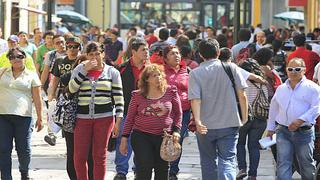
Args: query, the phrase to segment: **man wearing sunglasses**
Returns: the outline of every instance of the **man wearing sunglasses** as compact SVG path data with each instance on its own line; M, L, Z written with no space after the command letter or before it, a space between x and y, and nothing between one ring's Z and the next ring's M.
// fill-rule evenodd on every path
M288 64L286 71L287 71L288 79L285 83L279 86L271 101L267 128L268 132L267 136L271 138L274 133L276 133L277 150L277 180L283 180L292 179L292 164L294 156L297 158L302 179L312 180L315 172L315 163L313 157L314 142L315 138L314 133L314 124L316 123L316 119L320 114L320 87L312 81L307 79L305 75L306 71L306 65L303 59L299 58L293 58Z

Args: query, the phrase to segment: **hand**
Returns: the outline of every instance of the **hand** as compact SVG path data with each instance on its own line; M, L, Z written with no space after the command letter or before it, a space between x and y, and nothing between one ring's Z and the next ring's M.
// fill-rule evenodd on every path
M208 130L206 126L201 123L201 121L197 121L199 122L196 121L196 127L198 133L201 134L207 134Z
M297 119L298 120L294 120L288 127L288 130L291 131L295 131L305 122L303 120Z
M42 123L42 119L40 118L38 118L36 122L36 124L37 132L41 131L43 128L44 127Z
M272 131L268 130L267 135L265 136L270 137L271 141L272 139L273 134L275 134L275 131Z
M173 137L173 142L178 143L179 143L179 141L181 137L179 133L175 132L174 131L172 135Z
M127 139L126 137L122 137L121 139L121 143L119 149L120 153L125 156L127 156L128 152L128 146L127 142L128 144Z
M86 61L84 65L84 68L86 72L87 72L97 67L98 65L97 61L95 60L96 61L89 60L91 61Z
M114 127L112 135L113 138L117 138L118 137L120 133L121 119L120 121L118 120L117 120Z

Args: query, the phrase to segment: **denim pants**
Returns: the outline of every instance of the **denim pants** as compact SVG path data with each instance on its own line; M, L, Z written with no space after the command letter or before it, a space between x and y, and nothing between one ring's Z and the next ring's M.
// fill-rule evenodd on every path
M19 164L19 171L22 173L28 173L31 157L31 135L33 130L32 125L33 125L31 117L25 117L14 115L0 115L0 163L1 179L6 180L12 180L12 176L11 172L12 166L12 162L11 155L13 147L13 138L15 142L15 148L17 152Z
M277 154L277 180L292 180L292 167L293 157L296 156L299 166L302 180L312 180L315 173L315 162L313 158L314 140L315 140L314 127L308 130L304 130L296 131L292 132L287 129L289 128L279 125L278 125L276 130Z
M247 143L249 154L249 170L248 175L251 176L257 176L257 169L259 164L260 156L260 149L259 140L264 132L266 127L267 123L265 119L259 119L255 118L251 121L249 121L245 124L239 130L239 137L237 147L237 154L238 166L239 170L247 170L246 155L246 151L245 147L247 138L248 136L248 143Z
M200 161L202 173L202 180L231 180L236 179L236 147L239 134L239 127L229 127L231 128L213 129L209 129L207 134L203 135L197 134L197 138L198 146L200 154Z
M121 141L123 129L125 124L125 119L126 121L125 114L122 120L120 131L119 135L116 141L116 152L115 157L116 171L117 173L121 173L125 175L128 173L129 165L129 161L132 153L131 140L131 135L129 136L128 141L128 152L127 156L123 156L120 152L119 149ZM134 171L134 166L133 169L132 167L133 171Z
M179 142L182 148L183 139L185 138L185 137L188 130L188 125L190 121L190 111L188 110L183 112L182 125L180 133L181 139L180 137L180 142ZM170 174L177 174L179 171L179 167L178 167L182 153L181 153L179 158L176 160L170 163Z

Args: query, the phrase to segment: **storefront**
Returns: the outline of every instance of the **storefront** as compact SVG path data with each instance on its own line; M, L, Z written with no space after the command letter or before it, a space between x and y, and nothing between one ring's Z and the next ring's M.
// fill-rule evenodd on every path
M118 23L122 29L126 29L132 26L137 25L144 27L146 24L159 25L164 22L168 24L182 24L186 26L196 25L211 26L216 28L220 28L223 26L233 26L234 10L234 4L233 0L174 0L176 1L168 0L118 0ZM251 23L251 0L242 0L240 7L240 23L244 26L249 26Z

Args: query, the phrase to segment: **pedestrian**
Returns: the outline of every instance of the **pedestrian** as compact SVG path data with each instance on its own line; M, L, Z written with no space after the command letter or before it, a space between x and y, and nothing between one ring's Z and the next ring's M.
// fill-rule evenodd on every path
M315 172L315 162L313 158L314 142L315 138L314 129L315 120L320 114L320 89L318 85L307 79L305 75L306 71L306 65L303 59L295 58L288 63L287 69L288 80L283 84L279 86L273 97L271 102L267 127L268 133L267 135L272 139L272 135L276 133L277 151L277 180L287 180L292 179L292 164L295 155L299 164L299 168L302 179L311 180L313 179Z
M219 45L217 41L213 39L209 39L200 41L199 50L201 56L204 60L199 67L190 72L188 91L189 100L191 100L191 106L197 129L197 138L200 155L200 161L203 180L213 180L236 179L236 146L239 134L239 127L247 121L247 113L248 106L246 94L244 90L247 86L235 64L223 64L217 59L219 54ZM228 65L230 67L235 83L235 90L233 89L232 82L223 68ZM240 109L237 106L235 91L236 91L239 99Z
M115 158L116 170L117 174L115 175L114 180L125 180L128 172L129 166L129 161L132 153L131 140L131 136L128 137L128 148L127 155L125 156L121 154L119 149L121 141L121 136L123 132L124 125L126 121L126 116L128 112L128 109L131 98L131 95L134 90L138 89L138 83L141 74L146 64L149 64L149 51L147 42L141 38L136 38L134 36L128 41L130 42L132 38L135 38L132 42L131 47L129 42L129 44L128 50L130 46L132 56L130 57L128 61L122 64L118 68L120 72L122 80L123 91L124 101L124 114L123 119L121 125L120 134L116 141L116 151ZM132 170L135 171L135 167L132 167Z
M37 48L33 43L29 42L28 41L28 36L26 32L20 31L17 35L19 38L19 47L20 47L34 59L36 58L36 54Z
M112 137L117 137L119 133L119 130L123 113L123 107L124 103L122 90L122 86L120 74L115 68L104 63L103 62L102 50L100 44L95 42L91 42L86 47L86 54L89 61L84 64L80 64L73 70L69 86L70 93L79 93L78 98L78 106L76 123L74 133L74 162L77 178L79 180L88 180L88 169L87 164L90 148L92 148L92 153L94 164L94 180L104 180L106 175L107 148L108 142L112 132L113 131ZM114 116L116 116L116 124L114 123Z
M141 79L139 81L139 90L133 92L129 107L125 125L121 140L120 151L123 155L127 155L128 145L128 138L131 133L131 144L135 155L136 177L137 180L150 180L152 176L152 170L154 169L156 180L168 180L169 172L168 174L169 163L161 159L160 154L160 148L164 133L164 129L169 133L173 135L174 141L178 142L180 138L180 133L182 114L181 104L176 87L168 86L166 82L164 71L159 65L152 64L145 67L141 75Z
M26 53L20 48L16 47L9 50L7 57L9 59L12 66L11 68L0 68L0 89L1 93L0 100L0 122L0 165L1 179L12 180L12 173L11 175L12 164L11 155L13 147L13 138L15 142L15 149L16 149L19 161L19 170L21 174L21 180L30 180L29 169L31 157L31 134L33 130L33 123L32 106L33 102L36 110L37 117L35 122L35 126L38 132L43 128L42 123L42 106L40 94L41 90L41 83L37 74L29 70L25 67L25 63Z

